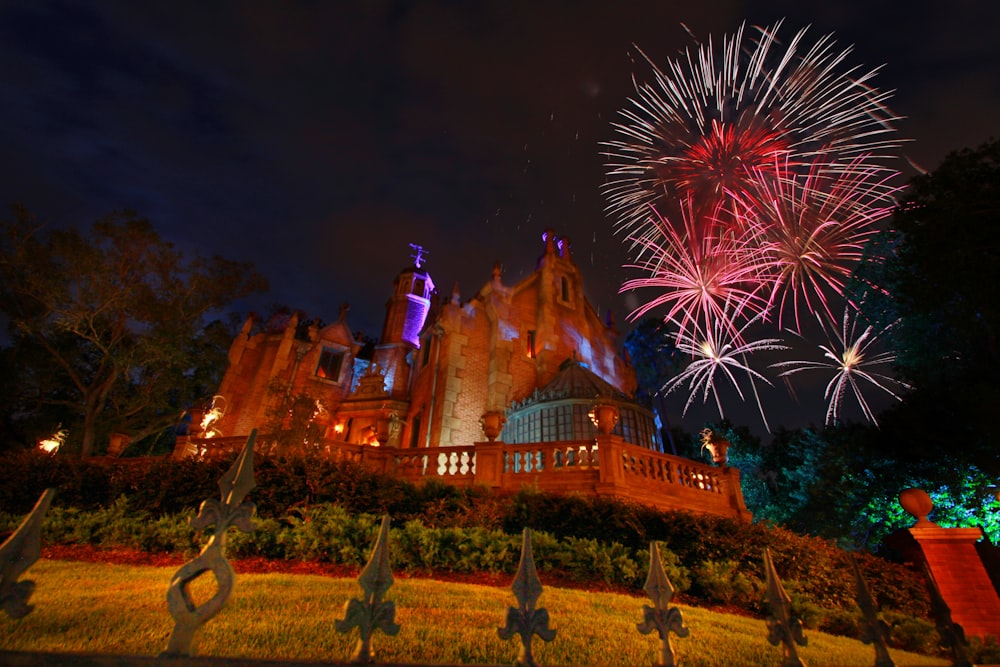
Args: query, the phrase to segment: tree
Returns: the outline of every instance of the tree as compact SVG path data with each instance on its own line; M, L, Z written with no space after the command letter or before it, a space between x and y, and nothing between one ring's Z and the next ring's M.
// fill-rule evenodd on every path
M649 317L640 321L626 336L624 343L637 376L637 385L636 398L653 409L658 415L674 456L678 453L670 427L661 389L678 372L680 364L680 352L672 342L668 328L662 318Z
M883 287L892 300L875 299L865 313L874 319L899 318L889 340L897 354L896 368L915 389L902 404L879 419L890 445L913 456L936 457L948 442L961 443L951 451L960 459L1000 475L1000 460L993 444L994 416L1000 409L1000 357L997 339L1000 321L1000 141L992 141L977 148L952 152L934 172L914 178L894 217L897 237L881 239L886 249L893 250L882 267L875 266L870 282Z
M204 322L234 300L266 288L266 281L248 265L220 258L185 257L156 233L149 221L128 212L114 213L95 223L87 236L74 229L45 230L24 207L14 206L12 220L0 222L0 311L7 317L12 345L16 350L17 376L27 400L19 408L33 415L55 407L71 422L70 437L84 456L92 454L99 435L120 431L137 440L173 424L192 399L215 388L229 337L220 321Z

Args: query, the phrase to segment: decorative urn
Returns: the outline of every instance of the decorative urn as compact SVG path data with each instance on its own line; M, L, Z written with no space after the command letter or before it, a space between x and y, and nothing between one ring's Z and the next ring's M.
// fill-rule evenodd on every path
M590 411L589 416L600 434L605 436L610 435L617 424L620 415L618 407L613 403L601 401L595 404Z
M483 432L490 443L494 442L501 432L506 421L504 414L498 411L490 411L483 414L480 420L480 425Z

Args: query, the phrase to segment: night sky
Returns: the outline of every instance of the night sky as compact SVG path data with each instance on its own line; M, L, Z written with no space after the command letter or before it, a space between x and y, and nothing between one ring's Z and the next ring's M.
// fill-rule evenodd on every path
M932 170L950 150L980 144L996 133L1000 107L1000 4L993 2L633 2L528 0L371 2L58 2L19 0L0 3L1 200L23 203L47 224L86 226L112 209L135 209L181 249L253 262L270 280L271 292L239 307L264 312L281 303L331 322L341 302L351 302L350 326L378 336L393 276L409 262L409 242L429 249L428 269L445 294L456 284L467 300L489 279L494 261L504 262L504 281L511 285L533 269L546 226L570 238L592 302L602 315L610 309L623 329L634 302L617 294L627 256L604 211L602 142L615 138L611 126L632 90L631 77L649 75L636 45L660 65L699 38L733 32L742 23L768 25L785 17L784 37L809 24L807 44L832 31L840 47L855 46L848 64L881 69L874 85L896 91L889 107L901 117L898 136L909 139L898 167L911 176L913 166ZM821 396L771 420L793 426L824 419ZM711 412L691 410L691 428Z

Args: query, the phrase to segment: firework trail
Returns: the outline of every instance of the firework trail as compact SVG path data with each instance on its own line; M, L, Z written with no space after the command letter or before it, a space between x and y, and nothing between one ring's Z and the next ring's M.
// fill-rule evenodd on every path
M734 334L738 331L732 321L733 314L748 312L763 314L768 305L766 297L759 294L762 286L756 276L762 269L753 245L754 239L746 234L739 236L720 227L708 228L696 225L690 201L681 211L681 231L653 209L651 218L659 234L635 237L634 241L641 250L635 264L625 266L643 271L645 277L628 280L622 285L621 292L639 288L656 288L659 295L640 306L628 316L637 320L653 309L669 305L665 319L676 324L682 336L693 327L710 330L714 322ZM720 237L710 236L713 231L723 233Z
M804 309L808 312L823 311L831 321L835 320L830 301L833 296L843 297L845 284L864 255L865 244L879 231L879 223L892 214L891 197L898 189L888 186L887 175L880 170L865 168L857 159L848 170L832 176L815 166L803 176L796 175L786 163L776 165L766 173L756 172L742 191L730 193L738 226L756 241L756 277L769 293L767 309L777 314L777 327L782 328L785 313L794 317L796 333L802 331L799 314Z
M824 397L828 402L826 424L838 421L842 410L844 396L849 388L857 401L865 417L877 426L877 420L863 394L859 385L861 381L888 394L897 400L903 400L889 387L896 386L906 389L912 389L910 385L888 375L871 370L873 367L886 366L896 359L893 352L870 353L871 348L876 344L879 337L893 327L894 323L877 332L871 324L859 332L857 315L849 305L844 311L840 332L835 335L835 341L826 333L830 344L818 346L823 355L824 361L799 360L774 363L771 367L788 369L780 373L778 377L787 377L802 371L813 370L833 371L833 376L825 388ZM818 318L825 332L829 331L822 320Z
M675 345L683 353L690 355L692 360L685 370L666 383L661 390L666 395L687 384L689 395L681 415L685 415L697 396L701 394L703 403L707 403L710 394L714 397L720 417L724 418L724 413L715 382L721 377L728 379L735 389L741 400L746 400L734 370L746 375L765 426L769 428L756 388L755 379L770 385L770 381L760 373L750 367L747 360L750 355L762 351L787 349L780 339L745 340L745 331L761 317L763 313L746 322L742 328L734 333L725 324L730 321L728 317L716 319L714 326L706 329L697 326L690 334L685 332L678 336Z

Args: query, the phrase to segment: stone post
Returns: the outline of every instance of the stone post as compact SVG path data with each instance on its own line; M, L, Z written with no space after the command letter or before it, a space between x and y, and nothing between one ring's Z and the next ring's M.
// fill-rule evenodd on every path
M911 528L898 531L886 539L886 544L901 553L906 560L919 565L926 563L937 584L943 599L950 609L953 621L963 627L966 635L984 637L988 635L1000 636L1000 600L976 550L976 543L983 536L980 528L944 528L926 519L933 506L928 494L918 489L907 489L900 494L900 502L904 509L917 519L917 523Z
M503 485L503 454L504 444L500 442L476 442L475 447L476 465L475 484L486 486L493 489L500 489Z
M598 451L598 478L597 489L600 494L618 494L626 487L623 459L622 438L618 435L599 435L595 438Z

